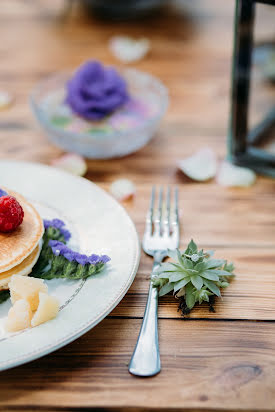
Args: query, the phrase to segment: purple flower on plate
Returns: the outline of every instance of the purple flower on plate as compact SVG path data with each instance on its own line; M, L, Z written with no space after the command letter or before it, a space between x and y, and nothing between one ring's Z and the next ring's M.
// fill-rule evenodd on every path
M4 191L4 190L0 188L0 197L5 196L9 195L8 194L8 193Z
M129 100L129 95L127 89L127 85L125 81L115 69L111 67L104 67L99 61L88 61L81 65L67 84L67 91L66 102L76 114L77 114L88 120L99 120L112 112L124 104Z
M55 218L55 219L50 220L44 219L44 222L43 220L45 230L46 230L50 227L54 227L54 228L58 229L63 236L65 241L67 242L71 237L71 233L65 228L65 223L60 219Z
M97 255L93 254L89 256L85 255L86 254L81 254L70 249L68 246L61 242L56 240L50 240L49 242L49 246L50 246L54 255L57 256L62 255L67 260L71 262L74 261L84 266L84 265L89 264L95 265L100 263L105 264L109 261L110 261L110 258L106 255Z

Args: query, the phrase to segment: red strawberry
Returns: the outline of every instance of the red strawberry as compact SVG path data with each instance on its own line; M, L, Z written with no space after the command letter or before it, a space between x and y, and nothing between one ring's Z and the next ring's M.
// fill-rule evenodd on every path
M19 203L14 197L10 196L2 196L0 199L0 232L10 232L14 230L22 223L24 215L24 211Z

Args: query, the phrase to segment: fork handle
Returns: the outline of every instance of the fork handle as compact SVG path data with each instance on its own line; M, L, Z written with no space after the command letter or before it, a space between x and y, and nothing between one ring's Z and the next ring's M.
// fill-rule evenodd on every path
M151 280L150 282L149 291L143 320L139 335L129 366L129 372L134 375L144 377L154 376L160 372L161 368L158 339L158 289L152 286ZM155 256L153 267L153 271L161 263L162 259Z

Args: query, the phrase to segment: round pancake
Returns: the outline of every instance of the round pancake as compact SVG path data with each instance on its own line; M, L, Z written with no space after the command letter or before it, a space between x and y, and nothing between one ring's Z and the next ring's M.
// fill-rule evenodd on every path
M15 231L8 233L0 233L0 273L8 270L18 265L31 254L38 244L39 241L43 235L44 229L43 222L40 216L34 207L22 196L4 188L3 189L7 191L9 195L14 196L20 203L24 211L24 218L22 223Z
M3 289L8 289L8 284L11 278L11 276L15 275L19 275L26 276L31 273L33 267L37 261L39 257L41 249L42 244L42 240L36 247L32 253L18 265L0 274L0 290Z

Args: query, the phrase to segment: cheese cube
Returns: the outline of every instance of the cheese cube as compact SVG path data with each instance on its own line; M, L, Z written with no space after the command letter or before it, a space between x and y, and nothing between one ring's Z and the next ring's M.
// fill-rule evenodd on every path
M54 297L47 295L46 293L40 292L39 295L39 304L37 310L34 315L31 321L31 324L33 327L52 319L56 317L57 314L59 309L59 305L58 300Z
M20 299L24 299L28 301L30 305L32 311L35 311L37 309L39 302L39 292L48 293L48 288L42 279L19 275L13 275L9 284L11 298L12 304L13 304Z
M23 299L21 299L16 301L13 307L11 307L8 313L8 316L5 322L5 329L9 332L14 332L22 330L27 328L31 326L32 311L31 310L29 302Z

